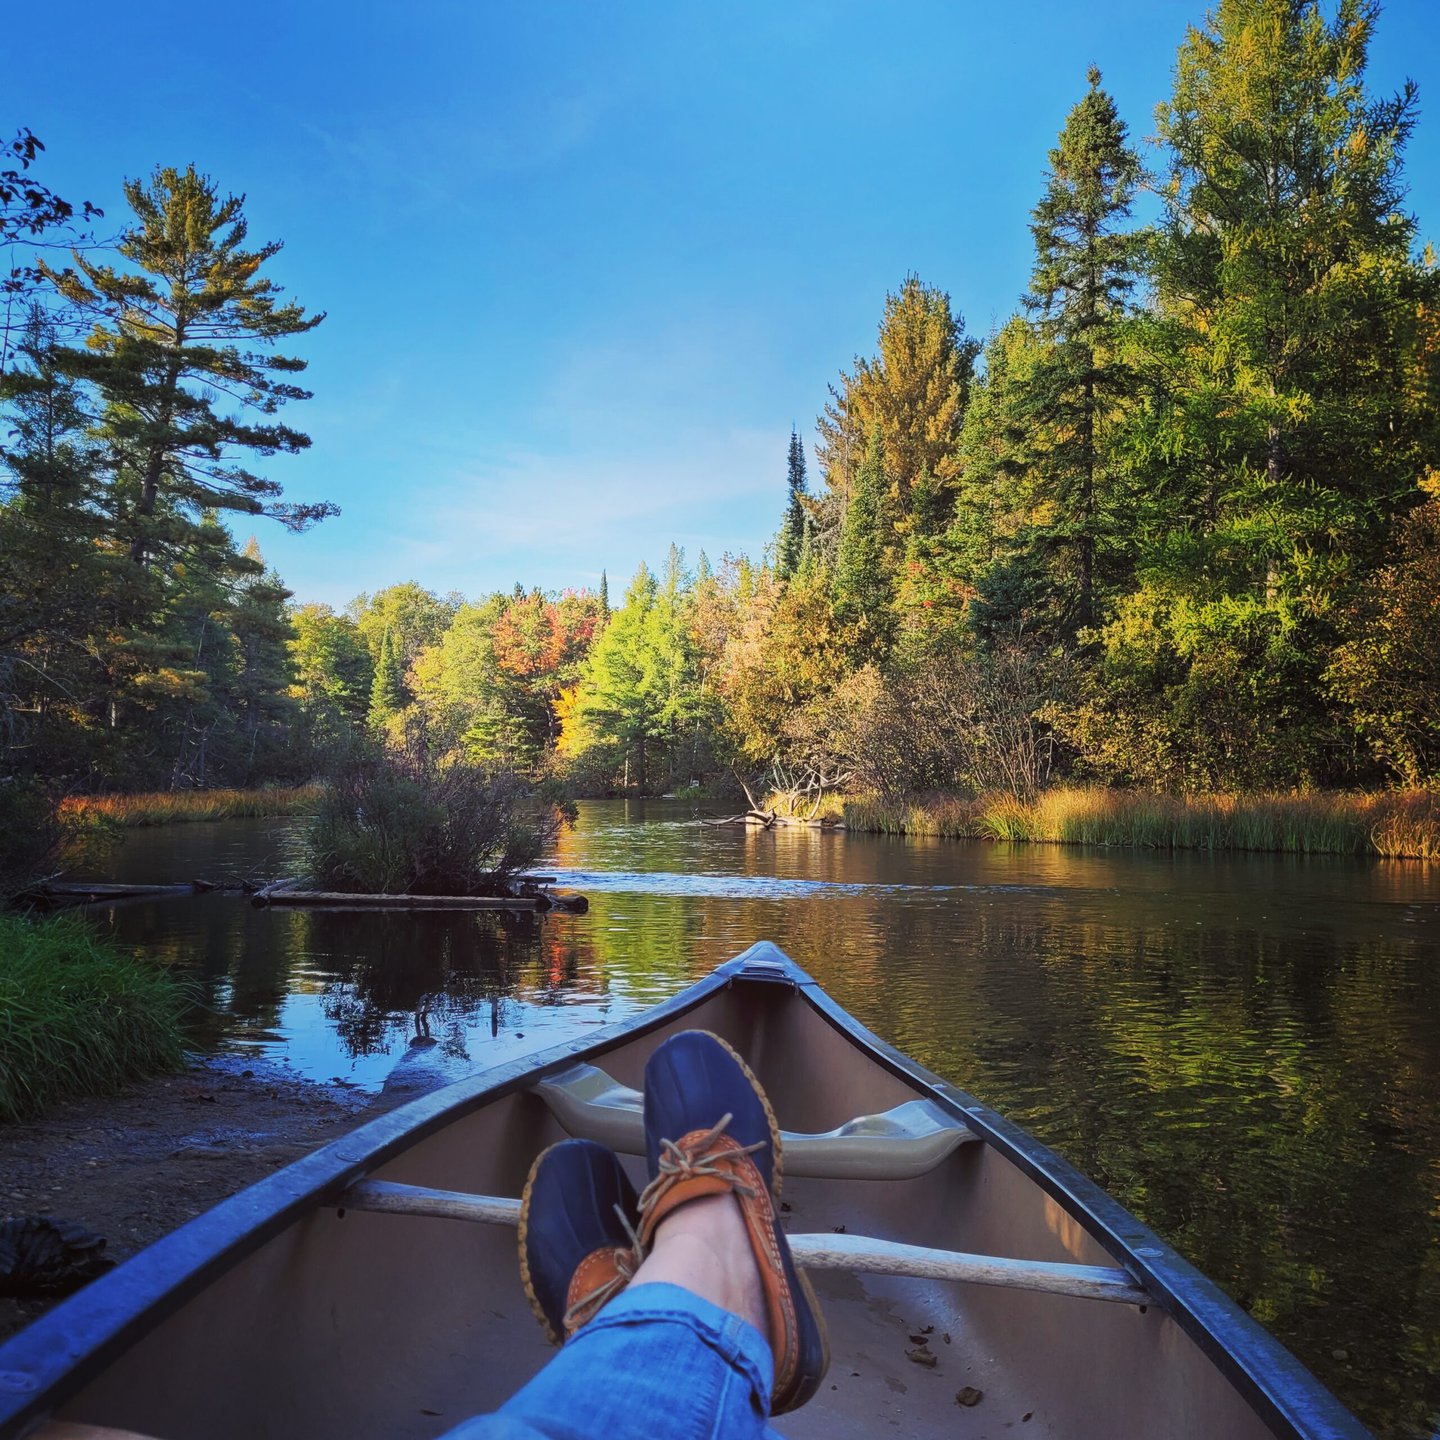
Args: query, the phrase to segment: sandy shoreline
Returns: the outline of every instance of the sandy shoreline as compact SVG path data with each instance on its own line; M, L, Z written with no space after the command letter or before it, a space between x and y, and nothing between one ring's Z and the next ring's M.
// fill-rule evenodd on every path
M37 1121L0 1127L0 1216L49 1215L79 1223L107 1238L107 1255L122 1260L230 1195L341 1134L388 1105L388 1099L299 1079L279 1065L246 1059L197 1057L183 1073L143 1082L114 1097L56 1103ZM0 1339L17 1331L55 1302L0 1297Z

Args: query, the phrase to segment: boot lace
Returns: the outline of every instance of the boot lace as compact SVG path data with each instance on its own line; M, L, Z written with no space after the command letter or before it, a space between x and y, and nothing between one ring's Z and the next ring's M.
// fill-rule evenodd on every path
M745 1147L721 1146L717 1143L733 1119L733 1113L726 1113L715 1126L696 1139L688 1151L675 1142L662 1138L656 1176L646 1187L639 1199L640 1214L645 1215L661 1196L676 1183L694 1178L712 1178L724 1180L736 1191L752 1199L758 1192L735 1172L734 1161L765 1148L770 1142L763 1139Z
M615 1254L616 1274L575 1301L564 1313L562 1324L567 1334L588 1319L628 1284L645 1257L642 1243L623 1208L617 1204L612 1208L631 1243L628 1249L617 1247Z

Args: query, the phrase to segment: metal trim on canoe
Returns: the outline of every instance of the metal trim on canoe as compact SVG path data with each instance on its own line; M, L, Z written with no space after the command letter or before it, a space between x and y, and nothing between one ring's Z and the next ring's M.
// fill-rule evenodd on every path
M661 1027L735 983L773 983L795 989L816 1012L882 1067L919 1086L1062 1204L1186 1331L1278 1436L1302 1440L1372 1440L1367 1430L1271 1335L1106 1193L1024 1131L910 1059L853 1018L804 971L770 942L760 942L667 1001L622 1022L489 1070L396 1108L240 1192L162 1238L45 1314L0 1347L0 1440L21 1435L91 1381L133 1342L238 1262L318 1206L333 1202L344 1189L417 1142L467 1113L600 1052Z

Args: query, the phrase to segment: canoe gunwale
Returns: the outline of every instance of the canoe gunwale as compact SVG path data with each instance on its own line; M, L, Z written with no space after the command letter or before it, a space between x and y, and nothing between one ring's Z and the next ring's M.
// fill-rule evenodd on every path
M890 1072L927 1089L933 1097L1062 1206L1154 1300L1176 1322L1282 1440L1375 1440L1372 1434L1293 1354L1208 1278L1094 1182L1022 1128L910 1058L857 1021L811 977L766 941L731 962L736 965L759 950L768 973L778 957L791 972L785 977L828 1023ZM778 970L761 978L780 980Z
M345 1189L423 1139L474 1110L531 1086L540 1075L574 1064L577 1059L659 1028L730 986L734 975L733 960L659 1005L573 1040L492 1068L397 1107L242 1190L158 1240L45 1313L0 1346L0 1440L23 1436L89 1383L132 1344L187 1303L197 1292L302 1218L336 1199Z
M332 1207L343 1191L418 1142L476 1109L532 1086L537 1079L668 1024L736 983L781 985L794 991L824 1020L877 1065L924 1091L1059 1203L1189 1336L1277 1436L1301 1440L1373 1440L1371 1434L1283 1346L1209 1280L1105 1192L1025 1131L905 1055L861 1024L772 943L760 942L669 999L627 1019L434 1091L375 1118L199 1215L59 1304L0 1346L0 1440L23 1435L84 1387L139 1338L178 1310L205 1286L317 1208Z

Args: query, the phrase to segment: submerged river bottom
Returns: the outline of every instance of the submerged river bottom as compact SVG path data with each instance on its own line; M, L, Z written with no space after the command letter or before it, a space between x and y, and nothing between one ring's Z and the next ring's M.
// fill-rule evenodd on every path
M758 939L773 939L871 1029L1034 1132L1130 1207L1272 1329L1385 1440L1434 1436L1440 1423L1440 868L1383 860L1153 853L705 827L679 802L588 802L543 869L591 900L587 916L355 913L254 908L234 894L124 903L91 915L120 942L169 962L195 982L203 1003L197 1045L280 1060L302 1076L374 1090L469 1073L632 1013L668 996ZM105 878L146 882L275 875L290 870L296 821L234 821L131 831Z

